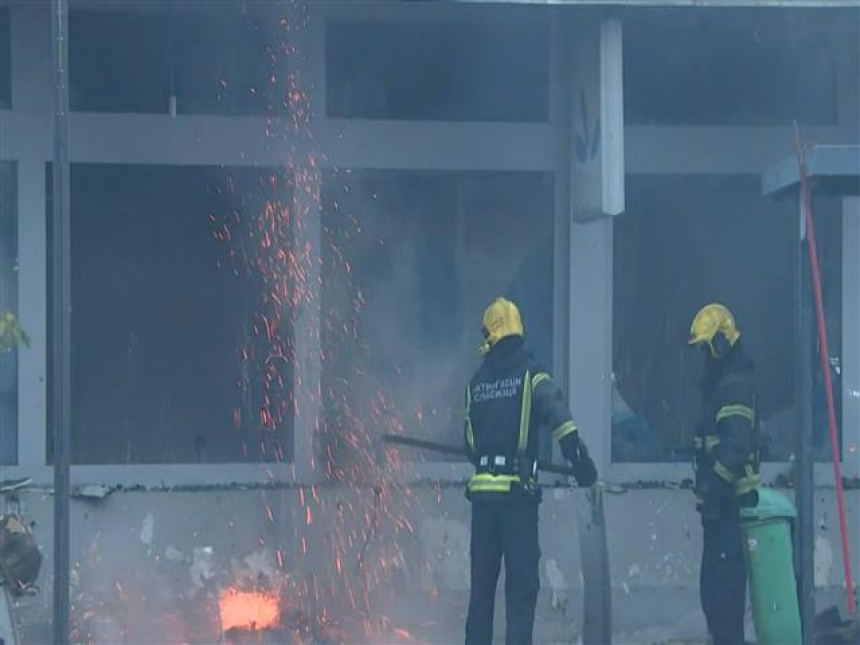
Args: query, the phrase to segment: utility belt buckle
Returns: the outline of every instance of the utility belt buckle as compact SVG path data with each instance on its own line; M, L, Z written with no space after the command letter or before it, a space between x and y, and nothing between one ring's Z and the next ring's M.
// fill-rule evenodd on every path
M479 469L493 475L506 474L510 474L509 459L506 455L484 455L479 458L478 465Z

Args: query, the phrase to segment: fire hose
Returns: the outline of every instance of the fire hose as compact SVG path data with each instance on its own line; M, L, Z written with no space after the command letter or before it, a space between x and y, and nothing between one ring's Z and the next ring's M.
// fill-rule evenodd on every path
M438 453L462 457L464 459L468 459L469 454L465 447L460 447L452 445L400 435L392 434L385 434L382 438L383 443L405 446ZM575 471L572 467L551 463L537 462L537 470L555 474L575 477Z

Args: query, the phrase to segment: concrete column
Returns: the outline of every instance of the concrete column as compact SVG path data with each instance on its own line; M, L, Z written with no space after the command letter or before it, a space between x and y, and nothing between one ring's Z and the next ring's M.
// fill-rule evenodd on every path
M843 200L842 297L842 428L843 468L845 476L854 477L860 476L860 341L856 332L860 323L860 248L860 197L848 197ZM844 23L840 29L842 54L839 58L838 69L837 115L841 138L845 142L855 141L860 129L860 84L857 79L860 72L860 61L848 52L856 52L857 40L857 27ZM858 555L853 554L855 564Z
M850 197L843 200L842 330L842 419L843 475L848 478L860 477L860 336L856 333L860 322L860 197ZM851 547L851 559L855 584L860 576L860 542L856 530L848 534ZM855 490L846 492L848 511L848 527L857 526L857 511L860 499ZM836 535L832 538L835 547Z
M571 36L573 41L570 162L571 172L570 213L573 224L571 229L570 302L570 383L572 408L583 436L602 475L606 475L611 459L611 373L612 369L613 225L611 217L623 211L623 150L620 157L614 152L619 145L623 146L623 123L619 123L621 70L620 55L621 26L618 22L593 20L576 25Z
M842 392L843 468L847 477L860 477L860 340L856 331L860 325L860 197L850 197L843 200L842 304ZM858 34L856 26L844 24L841 29L843 55L839 56L838 77L837 112L839 128L845 141L855 140L860 130L860 84L857 79L860 72L860 62L850 52L856 52ZM860 562L860 545L855 542L854 563Z
M45 131L52 127L51 116L53 103L51 59L51 22L48 3L15 3L11 8L11 60L12 106L15 114L26 114L35 118L24 121L35 130L31 136L34 145L20 148L17 170L19 286L18 291L18 308L22 325L30 337L31 345L19 351L18 389L18 464L30 468L44 465L46 453L46 421L47 314L46 165L48 151L37 144L36 128Z
M553 155L556 168L554 175L554 263L553 267L554 287L553 347L554 375L565 391L569 391L570 379L565 367L569 361L570 298L571 182L571 81L570 77L571 61L569 30L560 12L553 11L550 28L551 32L550 65L551 80L550 89L550 123L556 133Z
M310 136L324 111L324 24L318 11L303 30L300 40L299 55L291 58L290 64L297 74L303 91L307 93L310 116L307 125L299 124L293 135L292 159L295 190L293 199L295 246L306 274L301 281L305 286L306 292L295 318L294 336L296 349L296 364L294 380L294 395L299 402L299 412L295 420L294 449L295 472L300 482L310 483L319 479L322 472L316 442L322 416L321 377L321 206L322 174L316 149Z
M573 156L572 171L574 186L574 208L572 213L575 221L587 221L609 215L620 215L624 210L624 127L623 118L622 27L616 19L601 21L587 21L577 27L574 34L572 117L573 141Z
M842 387L843 407L842 412L843 446L844 453L843 464L846 476L853 477L860 475L860 415L860 337L856 332L860 323L860 197L850 197L843 200L842 319Z
M15 162L0 161L0 244L3 248L2 266L0 266L0 319L8 312L18 314L18 294L19 284L17 268L18 248L17 166ZM0 466L16 464L18 460L18 405L17 398L19 390L17 379L20 350L0 352L0 388L3 396L0 400Z
M308 482L318 480L321 464L317 462L316 440L321 418L321 352L320 341L321 295L320 272L321 246L321 210L318 196L321 189L321 174L318 170L301 167L296 170L296 193L293 199L296 226L295 246L297 255L302 258L299 265L306 275L299 280L300 288L305 292L295 317L294 339L296 350L296 362L294 374L294 395L299 404L294 426L294 462L299 481Z
M19 350L18 392L19 464L23 466L40 466L45 464L46 452L46 413L47 391L46 387L47 347L47 272L45 163L38 160L27 160L18 163L18 229L19 285L18 296L20 320L30 339L30 346Z
M575 224L571 235L570 358L571 405L581 433L601 474L605 475L611 460L611 409L613 262L613 222L610 218Z
M571 203L570 198L571 176L571 60L572 56L569 24L558 9L550 14L550 109L549 120L554 133L553 159L555 168L553 179L554 196L553 251L553 375L565 392L570 392L570 376L568 368L570 360L570 277ZM562 458L557 442L552 441L552 452L555 461L561 462Z

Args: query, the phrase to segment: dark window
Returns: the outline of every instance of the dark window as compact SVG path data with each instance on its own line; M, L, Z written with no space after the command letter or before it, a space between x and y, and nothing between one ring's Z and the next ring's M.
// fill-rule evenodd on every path
M290 34L276 19L260 20L227 5L215 15L184 15L173 18L170 28L170 49L175 81L178 113L242 115L260 115L286 112L287 88L289 84L289 39Z
M615 222L613 360L613 419L612 456L615 461L688 460L700 403L697 366L686 344L691 320L700 306L715 301L726 303L737 317L745 349L756 364L756 379L763 439L763 459L784 460L792 453L795 422L794 364L795 360L794 313L795 309L794 280L796 204L762 198L758 176L667 176L635 175L628 178L628 210ZM816 200L827 316L832 326L830 345L837 366L841 344L841 218L838 200ZM821 388L817 391L816 447L820 451L826 450L826 425L821 425Z
M99 12L71 12L69 26L70 96L71 110L95 112L167 113L169 108L169 71L167 19L164 14L154 13L127 14L119 12L100 13Z
M834 38L840 20L856 18L856 12L815 11L711 10L656 9L631 13L624 24L624 71L625 117L632 124L691 125L789 125L796 120L803 125L833 124L836 120L837 78L840 38Z
M72 110L82 111L154 113L168 113L172 95L176 100L176 112L190 114L262 115L285 112L286 89L289 85L289 34L280 20L259 18L252 12L240 11L239 3L225 3L215 12L167 12L124 13L72 12L70 27L71 89Z
M10 13L8 7L0 7L0 109L10 109L12 104L11 79Z
M226 170L200 167L75 165L71 174L72 232L72 372L73 458L75 463L175 463L291 460L293 423L291 335L292 319L287 305L274 309L269 297L271 260L257 235L263 219L290 203L292 189L280 174L256 170ZM284 359L272 364L271 357L282 351ZM282 237L277 248L289 251Z
M544 22L527 19L522 21L442 24L360 23L331 23L326 28L326 49L327 112L330 117L411 120L487 121L545 121L548 116L549 59L548 54L549 32Z
M391 418L375 416L382 405L389 405L407 432L458 444L462 442L463 390L479 360L480 322L484 308L496 295L506 295L521 304L529 345L548 368L552 368L553 192L551 178L537 173L517 173L369 171L345 174L328 173L324 181L323 314L323 383L326 437L343 452L349 445L344 436L357 416L363 424L377 424Z
M8 313L18 314L18 235L17 180L16 167L13 162L0 162L0 320ZM17 464L18 426L18 350L0 351L0 430L0 465ZM11 332L7 331L10 339Z

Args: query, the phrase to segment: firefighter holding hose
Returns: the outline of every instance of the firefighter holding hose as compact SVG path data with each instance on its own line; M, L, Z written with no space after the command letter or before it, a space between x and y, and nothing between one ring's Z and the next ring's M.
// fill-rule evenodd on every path
M564 394L548 373L539 367L525 349L522 319L515 303L498 297L485 311L482 330L484 342L481 348L484 359L465 391L465 439L475 473L467 484L467 496L472 503L471 540L471 587L465 639L467 644L490 644L492 640L495 594L502 558L505 565L506 644L531 644L539 580L538 510L540 491L536 482L539 430L550 431L560 443L563 455L571 463L579 486L592 486L598 474L573 420Z

